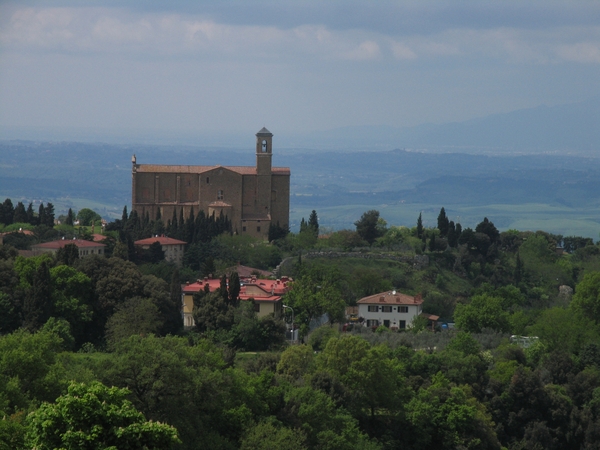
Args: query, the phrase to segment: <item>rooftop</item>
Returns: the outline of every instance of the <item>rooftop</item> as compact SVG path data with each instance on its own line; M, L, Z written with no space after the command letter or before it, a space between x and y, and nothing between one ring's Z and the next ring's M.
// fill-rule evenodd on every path
M409 295L398 292L394 290L380 293L369 296L363 298L356 303L361 304L390 304L398 305L396 304L405 305L419 305L423 303L422 298L420 294L414 297Z
M150 245L158 241L162 245L186 245L187 242L163 236L158 236L139 240L134 242L135 245Z
M179 165L165 165L145 164L136 165L136 172L141 173L147 172L150 173L160 172L165 173L186 173L199 174L211 171L219 168L231 171L243 175L256 175L256 167L250 166L223 166L219 165L213 166L201 166ZM280 175L290 175L290 169L286 167L273 167L271 170L273 174Z
M37 248L56 249L63 248L67 245L72 244L76 245L79 248L98 248L105 247L105 245L97 242L87 241L88 240L74 239L71 240L67 239L63 239L55 241L32 245L32 249Z

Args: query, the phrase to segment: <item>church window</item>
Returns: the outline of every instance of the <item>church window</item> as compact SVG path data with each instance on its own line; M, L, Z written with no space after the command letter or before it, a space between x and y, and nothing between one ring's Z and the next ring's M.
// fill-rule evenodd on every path
M217 200L223 200L224 198L224 194L223 190L218 190L217 196Z
M209 184L209 177L206 177L206 184Z
M267 152L267 140L263 140L262 143L262 152Z

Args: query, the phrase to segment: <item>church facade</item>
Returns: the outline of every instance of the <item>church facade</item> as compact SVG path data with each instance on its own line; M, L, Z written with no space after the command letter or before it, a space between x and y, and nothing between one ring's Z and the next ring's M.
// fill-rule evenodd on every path
M201 209L205 214L219 216L222 212L232 222L232 231L238 234L248 235L259 238L267 238L270 224L288 228L289 224L290 168L272 167L272 134L264 127L256 135L256 166L198 166L137 164L135 154L132 158L132 209L141 215L149 213L151 219L156 218L158 211L165 222L171 218L174 212L178 218L182 209L184 217L189 217L191 211L197 214Z

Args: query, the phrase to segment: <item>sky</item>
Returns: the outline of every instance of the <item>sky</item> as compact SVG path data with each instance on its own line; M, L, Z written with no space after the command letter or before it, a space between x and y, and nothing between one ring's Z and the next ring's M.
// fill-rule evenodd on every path
M411 1L296 0L256 1L130 1L30 1L0 2L0 131L7 137L31 138L33 130L53 130L67 138L72 131L129 136L148 132L166 137L182 134L255 133L264 125L277 136L355 126L409 127L425 123L457 122L525 108L580 102L600 94L600 2L595 0Z

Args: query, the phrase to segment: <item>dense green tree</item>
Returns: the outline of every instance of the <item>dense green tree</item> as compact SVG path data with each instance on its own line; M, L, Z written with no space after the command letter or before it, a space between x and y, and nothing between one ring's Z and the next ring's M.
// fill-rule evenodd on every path
M14 215L14 207L11 199L7 198L0 206L0 223L5 225L9 225L13 223Z
M28 219L26 210L23 203L22 202L18 202L16 208L15 206L14 213L12 223L28 223Z
M509 317L508 313L503 310L503 299L496 297L492 297L485 294L472 296L470 304L457 304L454 315L455 321L458 328L464 331L472 333L478 333L485 328L490 328L497 331L506 332L510 331Z
M330 280L324 280L318 281L309 275L305 275L294 281L292 289L285 294L284 301L294 308L295 316L295 322L300 325L300 334L305 336L308 332L310 323L313 319L317 319L327 313L330 322L337 322L342 321L345 303L338 288Z
M289 227L282 227L278 222L275 224L271 223L269 227L268 237L268 241L271 242L276 240L285 238L289 233Z
M369 243L369 245L373 244L377 238L383 236L384 232L378 225L380 217L379 211L375 210L371 210L362 214L361 218L353 224L356 226L356 231L360 237Z
M577 284L571 305L574 310L579 311L595 321L596 323L600 323L600 272L592 272L584 275L583 279Z
M490 239L492 243L496 242L499 238L500 234L498 230L490 220L486 216L476 227L475 230L476 233L482 233L487 235Z
M399 411L408 393L405 389L396 359L391 358L391 352L384 346L371 347L367 342L358 337L350 336L330 339L320 357L320 367L341 381L350 391L356 393L355 408L368 414L373 420L379 408L384 408L388 411Z
M81 208L77 214L77 220L79 220L79 225L86 227L89 227L92 223L99 224L102 219L99 214L95 211L89 208Z
M133 335L138 335L145 336L158 333L162 324L159 310L152 300L148 298L135 297L125 301L117 307L115 312L108 320L106 326L106 338L109 344L114 347L119 342Z
M0 337L0 396L1 402L0 409L7 414L13 413L20 409L27 409L32 402L41 401L51 401L60 395L61 386L60 373L55 365L57 352L62 351L60 337L55 334L42 331L32 334L24 330L19 330L11 334Z
M72 266L75 262L75 261L79 259L79 251L78 247L74 244L68 244L63 247L58 249L56 258L57 262L61 263L65 265Z
M528 334L539 337L549 351L563 349L573 353L577 352L586 345L590 343L600 341L600 333L592 318L575 310L556 307L542 311L539 318L533 325L528 328Z
M413 432L409 434L408 441L414 441L414 448L427 448L446 449L467 448L496 449L500 450L501 446L494 432L494 424L483 406L472 396L468 387L464 386L458 387L454 386L440 373L433 378L430 386L419 391L407 406L407 416Z
M217 291L210 293L201 292L194 295L194 303L193 316L196 324L196 328L201 332L220 330L226 330L230 329L234 322L234 307L226 301L221 293Z
M303 450L308 449L305 444L306 437L302 431L279 426L279 428L269 422L262 422L248 430L241 444L240 450L270 450L274 449L283 450Z
M114 387L108 388L97 381L90 385L71 383L66 394L59 397L55 403L45 403L28 418L30 428L27 438L28 445L32 448L43 450L63 449L67 450L92 449L117 449L162 450L172 448L179 442L176 429L166 424L149 421L127 400L128 390Z

